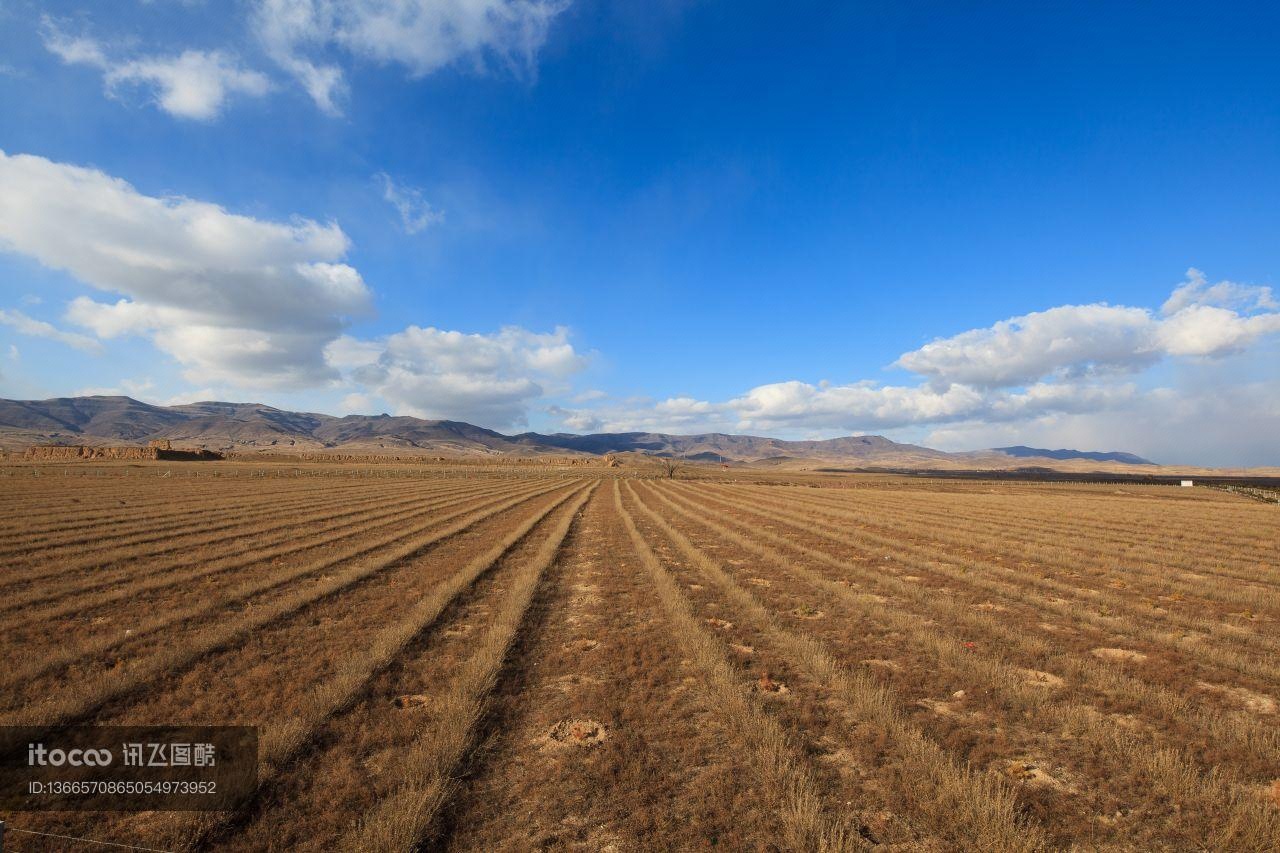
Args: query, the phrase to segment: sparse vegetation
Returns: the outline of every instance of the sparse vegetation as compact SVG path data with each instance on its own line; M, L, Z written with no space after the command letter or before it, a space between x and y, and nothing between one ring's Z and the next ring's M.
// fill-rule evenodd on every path
M1273 506L1228 491L1017 483L925 483L881 477L746 478L708 467L681 477L654 467L393 467L373 478L339 465L305 467L289 477L262 476L267 466L227 462L217 478L162 477L163 464L98 463L94 477L33 476L19 463L6 473L0 525L3 724L245 723L261 727L259 788L234 811L214 814L2 814L13 826L161 849L728 849L1190 849L1273 850L1280 846L1280 639L1280 531Z

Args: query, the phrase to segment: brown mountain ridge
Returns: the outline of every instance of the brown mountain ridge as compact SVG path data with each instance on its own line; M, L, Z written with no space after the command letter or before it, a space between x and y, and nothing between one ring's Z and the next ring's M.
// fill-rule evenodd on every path
M592 455L636 453L694 461L780 467L894 467L956 469L997 469L1042 465L1060 468L1082 463L1139 466L1151 464L1131 454L1101 454L1073 451L1044 451L1043 457L1030 447L951 453L871 435L796 441L766 437L712 433L689 435L644 432L580 434L528 432L510 436L460 421L384 415L334 415L288 411L261 404L208 401L170 406L153 405L125 396L82 396L34 401L0 400L0 447L13 451L38 444L87 445L137 445L164 438L179 446L245 453L337 452L359 454L441 454L451 456L505 456ZM1125 462L1098 459L1104 456L1126 456Z

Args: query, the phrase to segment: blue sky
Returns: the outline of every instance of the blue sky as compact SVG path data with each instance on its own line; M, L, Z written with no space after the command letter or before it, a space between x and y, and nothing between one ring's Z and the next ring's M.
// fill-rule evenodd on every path
M218 397L334 412L398 412L465 419L503 430L708 429L803 437L870 431L956 450L1020 442L1128 449L1171 462L1280 465L1280 310L1273 295L1280 202L1280 75L1274 7L1128 4L832 4L321 0L90 3L0 2L0 395L25 399L99 390L164 402Z

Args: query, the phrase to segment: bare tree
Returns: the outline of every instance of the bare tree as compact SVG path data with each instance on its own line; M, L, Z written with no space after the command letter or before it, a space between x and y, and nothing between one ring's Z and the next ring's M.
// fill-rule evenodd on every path
M659 463L663 475L668 479L675 479L676 475L679 471L681 467L679 461L673 458L660 458Z

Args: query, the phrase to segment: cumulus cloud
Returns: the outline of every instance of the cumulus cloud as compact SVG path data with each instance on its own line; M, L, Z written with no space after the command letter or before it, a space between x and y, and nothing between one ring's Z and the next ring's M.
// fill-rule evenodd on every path
M101 345L97 340L84 335L59 329L50 323L33 318L20 311L0 309L0 324L9 326L24 335L49 339L86 352L97 353L101 351ZM17 349L11 346L15 359Z
M876 429L923 421L944 421L971 414L982 402L982 396L972 389L956 384L940 392L930 387L879 386L869 382L846 385L814 385L797 381L760 385L728 403L744 427L765 429L791 425L808 429L844 428L854 421Z
M395 208L398 214L405 232L409 234L416 234L433 225L443 223L445 219L445 214L428 203L419 189L409 186L398 184L387 174L381 173L376 177L382 185L384 199Z
M157 106L176 117L201 121L212 120L220 114L233 96L261 97L270 91L270 82L264 74L243 67L236 58L222 51L188 50L176 55L112 59L101 43L85 35L73 36L63 31L47 16L42 27L45 47L68 64L88 65L101 71L107 93L116 95L126 88L135 86L150 90Z
M958 383L976 387L996 388L1024 384L1054 373L1083 375L1132 370L1154 363L1159 357L1152 340L1153 323L1149 310L1097 304L1059 307L1002 321L986 329L976 329L935 341L900 357L895 365L934 380L939 384Z
M1274 299L1271 287L1240 284L1228 281L1209 284L1204 273L1194 267L1187 270L1187 280L1177 287L1161 308L1161 313L1167 316L1177 314L1188 307L1197 306L1213 306L1247 312L1255 311L1280 310L1280 304Z
M1280 314L1269 288L1222 282L1209 286L1201 272L1191 268L1187 280L1174 291L1159 313L1143 308L1095 304L1062 306L1001 321L985 329L977 329L934 341L899 358L895 365L928 378L939 387L955 383L981 388L1001 388L1021 385L1052 376L1069 379L1137 372L1169 356L1214 358L1240 351L1264 336L1280 330Z
M338 376L324 359L324 347L340 335L347 318L369 310L370 294L357 270L341 262L350 244L339 226L302 219L278 223L235 214L217 205L180 197L147 197L126 182L94 169L57 163L31 155L7 155L0 150L0 247L35 258L47 267L65 270L85 284L121 297L107 302L79 296L68 308L68 319L104 338L143 334L184 365L190 381L257 387L305 387Z
M553 19L569 5L563 0L258 0L254 15L254 27L268 54L287 72L296 78L321 110L336 115L346 90L344 72L326 53L336 48L358 59L403 66L411 76L420 77L455 63L466 62L478 70L495 61L517 73L530 72Z
M351 379L392 404L397 411L429 418L461 419L501 429L522 424L530 405L547 394L549 385L554 387L585 366L586 359L573 348L567 328L558 328L549 333L538 333L517 327L507 327L494 334L468 334L429 327L412 326L374 342L341 337L328 348L330 363L347 371Z

